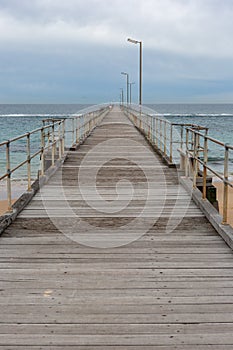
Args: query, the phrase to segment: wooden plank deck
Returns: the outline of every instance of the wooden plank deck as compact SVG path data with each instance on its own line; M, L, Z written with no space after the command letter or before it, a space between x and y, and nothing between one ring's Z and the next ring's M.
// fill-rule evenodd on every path
M233 348L233 257L232 252L211 226L183 189L179 187L176 171L165 166L153 152L141 134L135 129L121 112L115 107L102 123L78 150L70 153L63 167L35 197L18 218L5 232L0 239L0 350L77 349L118 349L207 350L229 350ZM98 167L96 181L99 198L94 191L92 177ZM77 177L80 170L83 174L81 180ZM148 188L150 192L147 202ZM146 205L146 210L140 215Z

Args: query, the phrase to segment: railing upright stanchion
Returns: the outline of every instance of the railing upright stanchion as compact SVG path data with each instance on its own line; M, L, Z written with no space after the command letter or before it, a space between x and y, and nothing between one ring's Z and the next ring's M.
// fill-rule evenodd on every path
M169 160L171 164L173 161L173 125L171 122L170 127L170 149Z
M31 191L31 160L30 143L30 133L28 133L27 136L27 177L28 187L28 191Z
M45 145L45 136L44 127L42 127L41 130L41 176L44 176L45 170L45 155L44 153L45 149L44 151Z
M79 132L79 140L81 143L82 139L82 131L83 119L83 115L80 116Z
M55 164L55 154L56 150L55 137L55 128L54 123L53 121L52 130L52 166L56 165Z
M59 160L61 160L62 156L62 152L61 137L61 123L59 123L58 128L58 140L59 154Z
M77 116L75 120L76 128L76 144L80 143L79 142L79 135L78 130L79 132L78 125L78 118Z
M194 136L193 153L193 188L195 188L197 187L197 183L198 167L198 159L197 161L198 153L198 136L196 132L194 132Z
M197 157L199 160L200 154L200 136L198 132L197 137ZM198 161L197 164L197 173L200 169L200 165Z
M75 129L74 122L74 118L72 118L72 145L76 144L75 143Z
M189 131L187 127L186 132L186 150L185 165L185 176L188 177L189 175Z
M10 155L10 144L9 140L6 144L6 163L7 181L7 194L8 208L8 212L11 212L12 210L12 196L11 179L11 172Z
M182 124L181 129L180 144L181 150L183 150L184 138L184 127Z
M65 149L65 124L66 120L64 119L63 118L62 125L62 154L64 157Z
M156 117L152 116L152 144L155 145L155 118Z
M208 140L206 136L204 138L204 157L203 174L203 192L202 197L205 201L206 198L207 192L207 170L208 154Z
M228 192L229 186L228 188L229 174L229 149L228 145L225 145L225 149L224 164L224 184L223 203L223 218L222 223L223 225L227 224L228 218Z
M161 134L162 126L162 122L160 118L159 125L159 148L161 151L162 140L161 142L162 136L162 132Z
M166 154L167 152L167 123L168 122L164 121L164 155L166 158L167 154Z
M156 116L156 121L155 130L156 128L155 135L156 140L155 144L158 149L158 119Z

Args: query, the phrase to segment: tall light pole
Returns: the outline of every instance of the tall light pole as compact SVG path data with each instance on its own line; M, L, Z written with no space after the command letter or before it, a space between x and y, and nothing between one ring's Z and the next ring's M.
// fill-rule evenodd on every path
M142 105L142 41L135 40L130 38L128 38L127 41L134 44L139 44L140 49L139 52L139 105Z
M124 89L122 88L120 88L121 92L121 100L123 106L124 103Z
M127 93L127 104L129 104L129 74L125 72L121 72L121 74L126 76L126 80L127 90L126 89Z
M130 105L132 102L132 85L136 83L135 82L131 82L129 83L130 91Z

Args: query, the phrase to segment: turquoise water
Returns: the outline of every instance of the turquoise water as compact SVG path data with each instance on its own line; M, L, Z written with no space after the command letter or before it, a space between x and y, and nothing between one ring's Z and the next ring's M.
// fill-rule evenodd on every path
M170 121L181 123L192 123L209 127L209 135L226 143L233 144L233 104L149 104L148 107L157 112L160 113ZM62 104L50 105L23 104L21 105L0 105L0 142L14 137L42 126L42 120L48 117L57 118L62 118L67 117L80 111L90 105L71 104L67 105ZM11 146L11 161L12 165L16 164L20 160L25 159L25 141L19 141ZM210 150L209 155L212 163L221 173L223 169L222 164L224 154L222 149L213 145L209 145ZM0 147L0 174L5 173L5 149ZM14 174L15 178L21 179L26 177L26 169L21 169ZM32 162L33 172L33 176L36 178L39 164L38 158ZM39 145L39 141L36 137L32 142L32 151L38 149ZM233 172L233 155L230 153L230 166Z
M23 105L0 105L0 142L2 142L38 128L42 127L42 120L48 118L66 118L90 106L90 105L77 104L65 105L34 105L26 104L28 105L21 104ZM22 139L11 144L10 148L11 150L11 167L18 164L26 159L26 138ZM0 175L6 172L5 166L6 166L6 147L0 147ZM31 135L31 153L38 151L40 144L39 134ZM40 162L39 156L38 156L31 161L32 169L32 177L36 179ZM14 172L12 177L15 179L26 179L27 170L25 166Z
M155 104L153 105L147 105L151 108L159 113L162 113L164 117L170 121L180 123L191 123L200 125L205 126L209 128L208 134L213 137L225 143L229 143L233 145L233 104L171 104L167 105L161 104Z
M233 145L233 104L172 104L168 105L160 104L147 106L163 115L168 120L175 123L190 123L208 127L208 135L220 141ZM213 166L218 172L223 173L224 148L217 145L209 141L208 147L209 161L209 165ZM229 168L231 173L233 173L233 151L230 151Z
M46 118L61 118L68 117L89 106L90 105L76 104L65 105L63 104L52 105L34 104L11 105L7 104L0 104L0 142L14 137L42 126L42 120Z

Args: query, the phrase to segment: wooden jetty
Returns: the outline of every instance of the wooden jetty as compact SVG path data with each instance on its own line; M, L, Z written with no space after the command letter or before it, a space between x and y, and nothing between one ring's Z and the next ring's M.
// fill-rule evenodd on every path
M88 350L93 349L110 350L137 349L190 350L229 350L233 348L233 253L179 184L176 169L168 168L153 151L148 143L118 107L114 107L88 139L74 151L69 151L67 159L61 168L39 192L0 238L0 302L1 306L0 323L0 350L26 349L31 350L47 349ZM146 203L147 184L144 169L154 179L150 188L152 196L144 216L133 226L129 226L139 215ZM119 195L120 205L127 204L127 193L131 193L131 185L135 186L134 199L119 212L108 210ZM75 226L77 236L72 237L57 227L71 221L76 214L80 217ZM101 208L99 198L92 194L92 175L98 165L100 169L97 174L97 188L104 204ZM82 167L84 182L88 204L78 188L79 184L78 172ZM123 178L124 182L118 193L116 184ZM94 230L90 233L81 229L89 226ZM147 228L148 219L152 224ZM112 144L104 143L111 140Z

